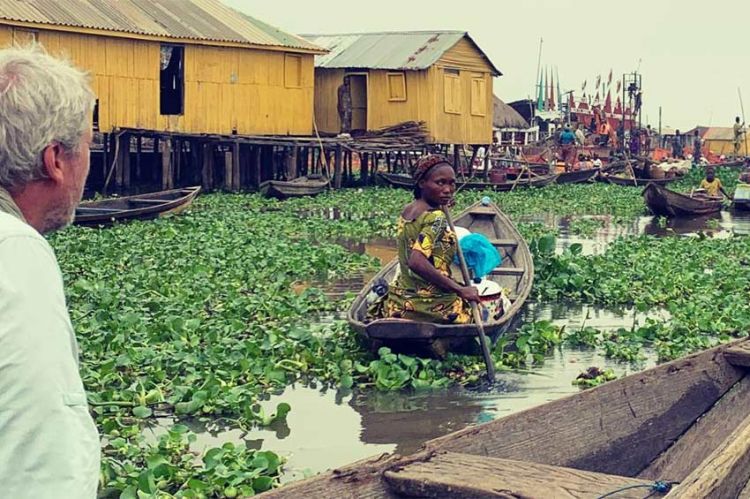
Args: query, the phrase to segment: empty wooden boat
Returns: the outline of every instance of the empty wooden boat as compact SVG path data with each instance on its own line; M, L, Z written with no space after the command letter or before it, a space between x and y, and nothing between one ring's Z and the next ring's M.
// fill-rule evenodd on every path
M393 454L384 454L265 493L267 498L399 498L403 497L594 498L603 497L630 498L663 497L676 498L749 498L750 458L750 346L747 340L739 340L600 385L600 386L486 423L472 426L425 443L420 452L404 457Z
M649 183L643 191L642 195L647 206L654 215L678 217L685 216L699 216L712 214L720 211L723 203L723 198L719 197L708 196L703 192L699 192L691 194L685 194L676 192L654 183Z
M515 180L509 180L505 182L497 183L472 179L462 180L457 178L456 189L488 190L499 191L509 191L517 188L530 187L543 187L554 183L558 175L556 174L547 174L549 175L528 176L524 176ZM377 174L389 185L400 188L413 189L414 185L414 181L410 176L402 174L381 173Z
M76 209L74 223L78 225L94 226L111 224L116 221L123 221L137 219L146 220L177 213L187 208L193 201L200 191L200 186L194 186L185 188L162 191L138 195L107 199L81 203Z
M295 197L314 196L319 194L326 190L330 185L330 181L327 177L310 175L308 176L300 177L290 181L269 180L260 184L260 192L263 196L284 199Z
M623 186L638 186L643 187L650 183L658 185L665 185L678 179L680 177L674 177L659 179L641 178L637 178L608 174L602 174L598 178L610 183Z
M587 169L567 172L559 173L555 183L561 184L584 183L593 181L599 173L599 168L591 168Z
M528 296L532 286L534 274L533 258L525 241L507 216L493 204L487 206L477 203L469 208L455 219L455 225L486 236L498 250L502 258L501 265L493 270L488 278L510 291L511 306L497 319L484 324L485 333L494 339L508 329L514 316L518 313ZM473 338L477 335L476 326L469 324L439 324L401 319L369 319L367 296L374 283L382 279L389 283L394 282L399 272L399 258L395 258L382 269L364 288L356 297L347 314L348 323L358 332L373 342L375 346L387 345L400 350L428 350L439 339L440 347L435 353ZM461 275L459 269L453 269L454 278Z

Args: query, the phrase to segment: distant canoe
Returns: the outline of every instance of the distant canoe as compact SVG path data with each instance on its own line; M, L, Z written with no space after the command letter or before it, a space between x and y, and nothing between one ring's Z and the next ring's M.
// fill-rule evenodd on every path
M272 180L264 182L260 184L260 193L266 197L274 197L279 199L283 199L295 197L314 196L319 194L326 190L329 186L330 180L321 176L314 177L310 176L298 178L290 181L280 181Z
M525 241L509 218L494 204L487 206L476 203L457 217L455 225L483 235L495 246L502 257L502 263L489 274L488 279L509 290L512 305L502 316L484 324L485 334L494 339L511 327L513 317L520 311L530 292L534 276L533 257ZM389 283L393 282L399 271L399 261L396 257L384 267L363 289L354 300L347 315L347 320L354 330L370 339L375 345L384 344L400 350L421 350L420 345L428 347L437 341L443 341L444 345L459 344L476 337L476 327L472 324L440 324L393 318L367 320L368 309L367 296L375 282L382 279Z
M133 219L146 220L180 212L188 207L201 190L200 185L186 188L162 191L138 195L107 199L82 203L76 208L74 224L87 226L108 225L116 221L120 222Z
M505 191L509 191L515 188L532 187L544 187L556 181L558 174L550 174L548 175L543 175L527 177L525 176L516 180L499 183L494 183L477 180L461 181L457 179L457 188L462 189ZM392 186L411 190L414 186L414 180L409 176L401 174L379 173L378 175L388 184Z
M599 168L590 168L592 169L587 169L575 171L560 173L556 180L556 184L564 184L583 183L593 181L599 173Z
M643 187L650 183L658 185L665 185L678 179L678 177L665 178L661 179L637 178L635 180L631 177L618 176L614 175L606 175L600 175L599 178L607 182L623 186L636 186Z
M719 212L722 207L722 198L718 197L711 197L704 195L689 195L676 192L659 185L653 183L649 183L642 193L646 204L649 209L654 215L679 217L682 216L698 216L707 215Z

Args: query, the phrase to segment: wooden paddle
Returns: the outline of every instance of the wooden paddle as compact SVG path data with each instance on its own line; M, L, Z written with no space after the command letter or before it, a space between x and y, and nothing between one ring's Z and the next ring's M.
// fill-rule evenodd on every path
M477 303L472 301L470 304L474 320L476 325L482 351L487 370L488 381L493 384L495 380L495 374L494 363L490 353L487 339L484 330L483 324ZM457 241L457 251L459 259L460 267L465 285L470 287L471 283L467 265L460 245ZM442 209L446 216L450 228L455 234L456 232L450 211L447 206L443 206Z

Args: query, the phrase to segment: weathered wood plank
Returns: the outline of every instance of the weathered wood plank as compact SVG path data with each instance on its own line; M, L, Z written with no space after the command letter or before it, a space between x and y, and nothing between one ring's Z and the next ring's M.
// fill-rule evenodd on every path
M744 371L727 363L722 353L729 345L724 345L617 380L604 385L478 426L465 429L425 443L425 448L429 449L522 460L625 476L635 476L668 447L744 375Z
M708 458L687 477L681 484L674 488L667 497L686 499L717 499L734 498L742 491L750 476L750 415L743 420L739 427L729 435L721 445L710 454Z
M441 453L425 461L417 461L384 473L385 482L398 494L409 497L440 498L506 498L510 499L527 498L594 498L628 486L642 486L617 493L617 499L629 498L640 499L648 495L652 481L604 474L521 461L482 457L456 453Z
M727 361L731 364L740 367L750 367L750 341L745 341L739 343L732 347L727 349L724 355Z
M323 499L333 498L342 499L397 499L397 495L390 490L381 477L383 471L397 464L402 457L396 455L382 454L382 455L357 462L342 468L327 472L310 479L292 483L264 493L262 497L270 499L288 498Z
M750 377L746 377L741 380L711 408L709 412L696 421L678 440L639 474L640 478L659 480L682 481L706 459L743 421L750 412Z
M745 485L737 497L737 499L750 499L750 480L749 482L745 484Z

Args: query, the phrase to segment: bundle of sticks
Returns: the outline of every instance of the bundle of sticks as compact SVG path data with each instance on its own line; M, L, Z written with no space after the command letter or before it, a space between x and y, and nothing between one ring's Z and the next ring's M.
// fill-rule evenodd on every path
M428 136L428 131L423 121L407 121L373 131L369 131L355 139L348 147L356 150L379 149L402 149L420 148L426 143Z

